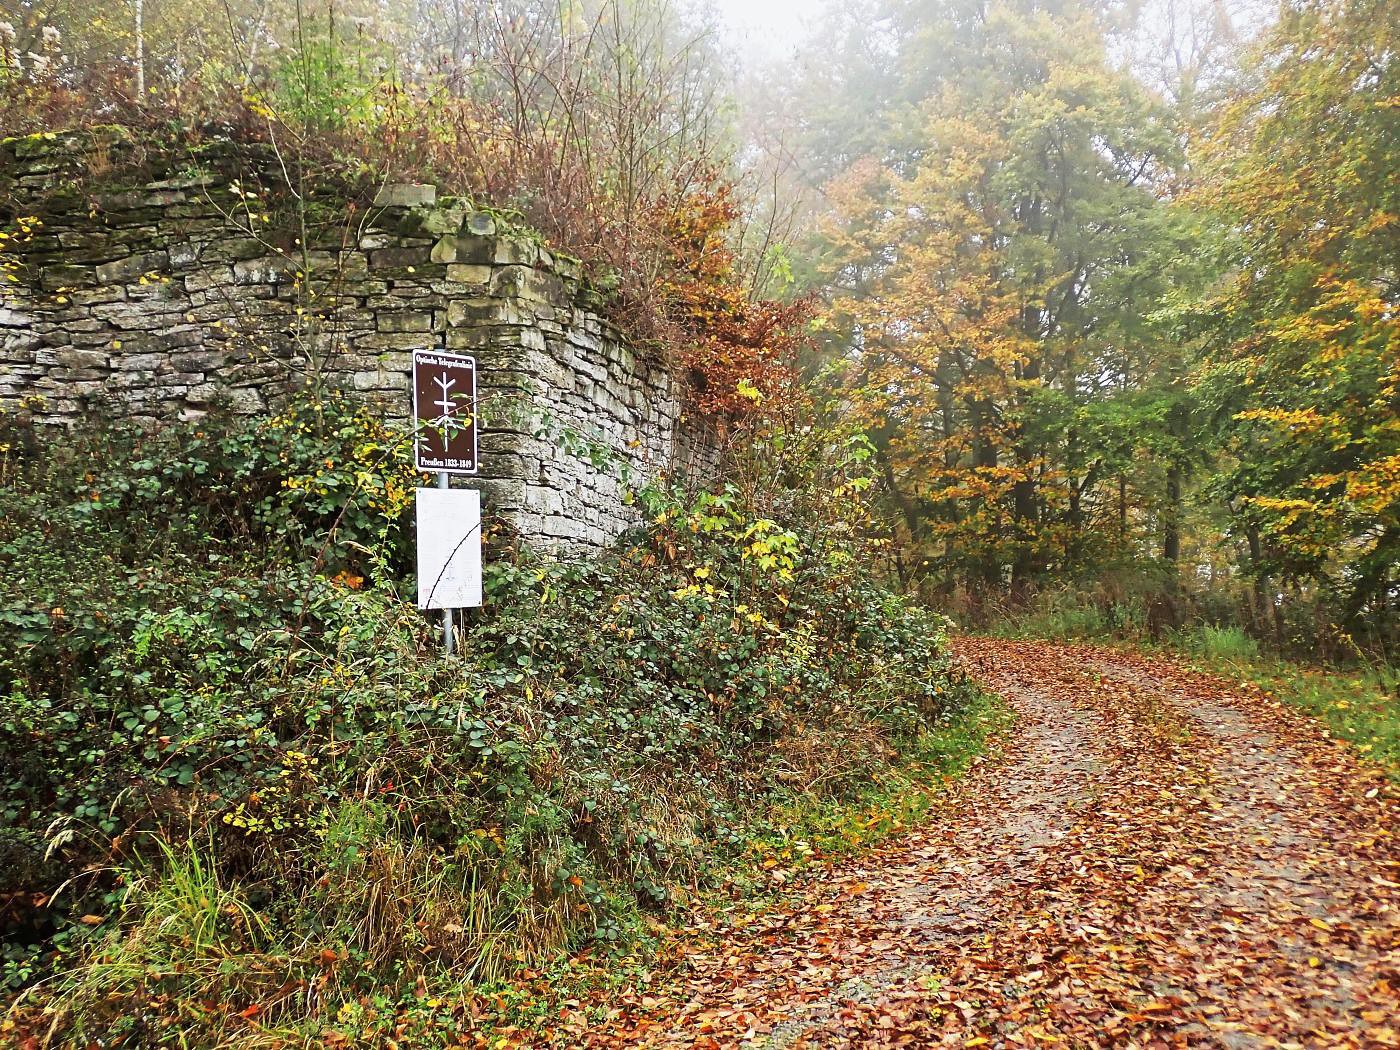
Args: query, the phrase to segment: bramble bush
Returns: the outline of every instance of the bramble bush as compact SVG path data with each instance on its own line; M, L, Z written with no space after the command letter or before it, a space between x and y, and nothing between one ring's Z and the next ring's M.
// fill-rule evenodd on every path
M868 447L858 435L790 429L757 437L712 492L666 480L636 494L645 521L608 558L576 563L549 561L492 539L482 609L469 615L458 656L441 657L434 628L412 607L405 513L415 484L401 434L342 402L302 399L274 418L177 424L154 433L102 428L40 452L19 425L7 429L0 501L1 748L8 754L0 813L6 982L20 995L7 1023L88 1039L100 1032L138 1045L333 1031L351 1040L383 1032L399 995L496 980L573 947L633 942L640 914L705 881L772 802L853 794L959 712L965 692L948 668L943 621L884 588L870 566L884 541L865 507Z

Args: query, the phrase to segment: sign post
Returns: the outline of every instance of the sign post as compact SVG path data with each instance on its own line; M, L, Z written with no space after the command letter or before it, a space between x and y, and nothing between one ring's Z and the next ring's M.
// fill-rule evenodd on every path
M454 613L452 607L445 607L442 613L443 620L442 624L444 648L445 653L449 656L453 655L455 648ZM450 474L441 471L438 475L438 487L442 490L450 490ZM420 520L418 532L419 537L423 536L423 524ZM421 573L423 568L423 560L420 556L418 560Z
M475 475L478 470L476 361L472 357L435 350L416 350L412 357L414 460L416 469L437 474L437 490L418 489L417 497L419 608L442 609L444 648L449 656L455 649L453 608L481 606L480 500L477 490L451 490L451 474Z

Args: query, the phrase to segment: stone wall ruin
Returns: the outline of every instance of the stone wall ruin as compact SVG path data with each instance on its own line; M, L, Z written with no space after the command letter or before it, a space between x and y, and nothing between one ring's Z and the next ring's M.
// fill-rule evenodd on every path
M0 356L0 410L25 411L38 423L64 425L96 413L159 422L221 410L252 415L272 408L313 377L368 399L396 420L409 415L409 353L431 347L476 355L482 401L481 484L489 511L509 519L531 544L568 553L596 552L638 519L624 495L627 482L692 466L700 447L683 424L683 392L663 360L630 346L599 312L602 304L574 261L550 252L534 238L462 200L438 199L432 186L395 185L320 195L298 207L280 158L264 148L215 141L181 154L144 155L122 128L0 141Z

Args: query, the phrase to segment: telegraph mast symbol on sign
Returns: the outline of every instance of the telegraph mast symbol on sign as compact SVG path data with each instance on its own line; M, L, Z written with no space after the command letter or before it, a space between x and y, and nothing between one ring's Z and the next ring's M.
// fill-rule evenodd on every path
M476 417L477 396L475 359L471 357L430 350L419 350L413 352L413 405L415 444L415 467L426 472L466 474L476 474L479 466Z

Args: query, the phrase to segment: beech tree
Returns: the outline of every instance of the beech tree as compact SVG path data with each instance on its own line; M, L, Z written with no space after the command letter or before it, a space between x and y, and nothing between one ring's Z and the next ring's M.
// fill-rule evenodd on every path
M1086 552L1130 547L1147 508L1161 503L1164 471L1147 469L1139 453L1170 432L1171 401L1157 387L1167 364L1145 319L1162 287L1180 232L1161 195L1180 153L1169 115L1131 76L1110 66L1096 15L1071 4L1052 14L1032 4L942 6L945 31L910 37L904 65L937 71L920 85L924 96L908 110L919 131L903 155L857 163L831 186L833 209L821 232L824 275L833 296L832 325L850 341L855 403L879 435L889 489L910 535L936 563L958 578L1021 583L1076 562ZM917 53L940 51L925 65ZM1134 489L1131 521L1125 488Z
M1216 214L1233 233L1227 276L1207 306L1219 321L1198 389L1223 424L1225 456L1217 486L1234 513L1234 528L1249 539L1252 573L1286 582L1316 581L1340 600L1344 627L1355 631L1393 621L1400 582L1400 232L1400 64L1400 11L1380 0L1308 0L1290 4L1255 56L1247 91L1223 105L1207 149L1208 173L1197 199L1217 206Z

